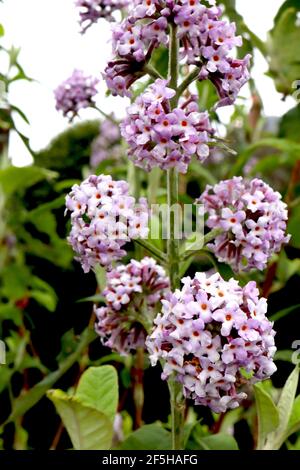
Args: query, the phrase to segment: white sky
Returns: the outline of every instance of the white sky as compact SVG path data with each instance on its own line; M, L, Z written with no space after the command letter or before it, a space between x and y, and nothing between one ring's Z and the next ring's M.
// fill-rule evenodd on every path
M30 138L31 146L35 150L45 147L54 136L67 127L68 123L55 109L53 89L71 74L74 68L82 69L86 72L99 76L111 55L110 40L110 26L105 20L94 26L83 36L79 32L77 12L73 0L6 0L0 6L0 22L4 24L6 32L5 44L21 47L20 61L27 74L36 79L37 83L19 82L12 86L9 100L23 110L31 122L31 126L19 125L20 129ZM271 29L274 17L283 0L237 0L237 7L250 28L265 41L266 32ZM261 55L257 54L254 76L265 105L266 114L280 116L295 104L292 98L282 103L281 97L275 90L272 80L264 75L267 70L266 62ZM11 138L10 153L14 163L21 166L30 163L31 158L17 136ZM105 86L102 82L98 105L108 113L116 110L120 113L126 106L126 100L119 98L105 98ZM99 117L94 110L86 110L81 113L82 118ZM226 121L229 111L224 110L221 115Z

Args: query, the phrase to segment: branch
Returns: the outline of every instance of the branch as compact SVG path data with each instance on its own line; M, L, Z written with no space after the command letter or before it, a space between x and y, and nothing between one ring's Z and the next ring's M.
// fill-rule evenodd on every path
M110 115L106 113L99 108L95 105L94 104L93 109L97 110L100 114L108 120L109 120L114 124L117 126L119 126L119 122L114 118Z
M133 241L143 248L160 261L164 263L167 261L165 254L163 252L147 241L143 239L134 239Z
M177 93L177 99L179 98L188 87L191 83L197 79L199 75L199 68L197 67L196 66L184 80L178 88Z
M217 228L217 229L212 230L207 234L203 237L203 243L202 247L199 246L199 242L195 242L194 244L190 245L190 247L187 251L187 252L183 254L183 259L184 261L188 259L192 256L194 255L195 251L199 251L200 250L204 247L211 241L223 233L222 229Z
M154 67L149 64L147 64L143 67L143 71L149 75L151 77L156 80L157 79L162 79L164 78Z

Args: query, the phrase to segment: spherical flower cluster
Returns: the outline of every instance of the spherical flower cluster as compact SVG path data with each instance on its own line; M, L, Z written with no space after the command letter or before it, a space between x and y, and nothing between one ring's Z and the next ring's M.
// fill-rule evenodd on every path
M116 11L126 7L129 0L76 0L76 5L79 9L80 21L79 21L82 29L82 33L86 32L86 31L92 24L97 23L99 19L104 18L109 21L114 21L113 13Z
M122 147L120 142L121 138L119 126L113 122L108 118L101 123L99 131L99 136L93 141L92 146L92 151L91 155L90 164L91 168L97 168L102 161L107 160L120 160L122 153Z
M160 301L169 289L169 281L163 268L156 263L152 258L145 258L140 261L133 260L127 265L121 265L107 274L107 286L103 293L107 306L99 308L94 307L97 318L96 330L102 340L103 344L122 354L127 354L138 348L144 348L148 325L152 325L153 320L157 313L161 307Z
M123 96L130 96L129 88L136 79L145 74L145 66L150 60L154 49L161 45L168 46L168 34L170 24L176 25L178 37L180 41L180 57L185 60L187 64L193 64L199 67L199 80L209 79L216 86L220 99L218 106L232 104L236 98L241 88L249 79L248 67L250 60L250 54L240 61L230 56L233 49L242 45L242 38L236 35L236 29L235 24L221 21L222 9L214 5L214 1L208 2L212 5L208 7L198 0L135 0L131 16L115 28L113 35L113 50L116 54L116 58L108 64L104 75L109 89L115 94Z
M112 261L121 259L126 253L122 248L128 241L137 238L145 238L148 234L148 209L146 200L141 198L138 205L133 197L129 197L129 185L124 181L113 181L111 177L103 175L97 176L92 175L79 185L75 185L70 193L66 198L66 207L71 213L71 220L72 228L68 240L77 255L77 260L81 262L84 272L88 272L98 264L110 269Z
M54 91L56 102L56 108L58 111L62 111L64 116L69 117L71 121L78 113L81 109L96 105L95 104L94 97L98 92L97 87L99 80L90 76L86 76L81 70L74 70L73 75L57 87L58 88Z
M240 271L253 269L264 270L269 259L274 253L279 252L283 244L289 242L290 237L285 235L288 214L286 204L282 202L281 195L260 179L254 179L250 181L245 180L241 177L236 177L230 180L223 181L213 187L208 186L198 202L202 203L208 216L207 226L212 229L219 229L224 232L215 238L214 242L207 246L214 252L219 261L229 263L235 270Z
M200 113L197 103L192 97L171 111L169 100L176 92L167 86L167 80L157 79L127 110L128 115L121 125L121 133L129 145L129 154L135 164L149 171L154 167L165 169L176 167L180 172L185 173L194 153L200 161L204 161L209 155L209 149L208 144L212 131L207 113Z
M154 322L156 326L146 342L152 364L155 365L160 358L165 361L162 378L167 380L173 373L176 380L182 384L185 396L194 400L197 405L209 406L212 410L218 413L237 407L246 396L242 386L271 377L276 368L272 359L275 353L273 324L266 318L267 304L266 299L258 297L259 293L254 281L241 288L236 280L224 281L218 273L211 276L198 272L194 279L188 278L183 279L183 288L169 295L168 299L162 300L163 309Z

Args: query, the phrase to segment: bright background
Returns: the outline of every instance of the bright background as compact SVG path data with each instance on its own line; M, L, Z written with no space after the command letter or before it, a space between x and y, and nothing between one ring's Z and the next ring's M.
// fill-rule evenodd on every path
M20 82L11 87L10 101L22 109L28 117L31 124L29 128L20 123L19 127L30 139L31 146L35 150L45 147L54 136L67 127L68 123L55 109L53 90L60 82L69 77L75 67L99 77L111 55L110 38L110 26L105 20L90 28L84 36L79 33L78 12L74 5L74 0L6 0L0 7L0 19L6 29L5 44L21 47L20 62L28 75L36 79L35 83ZM237 8L250 28L263 40L267 40L267 33L272 27L274 17L284 0L236 0ZM272 116L279 116L295 105L291 97L284 102L276 91L272 80L265 75L267 64L263 57L257 52L255 59L254 78L263 100L266 114ZM126 106L126 100L119 98L105 98L105 84L101 82L98 105L107 112L123 113ZM10 146L10 155L15 165L22 166L31 163L31 157L17 137L12 135ZM81 113L81 117L86 118L98 117L94 110L86 110ZM227 108L221 111L221 118L227 121L230 115L231 109Z

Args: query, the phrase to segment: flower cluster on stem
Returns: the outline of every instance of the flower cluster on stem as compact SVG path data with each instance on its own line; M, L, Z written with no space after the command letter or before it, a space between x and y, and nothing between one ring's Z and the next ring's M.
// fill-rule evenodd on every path
M237 407L246 396L244 385L270 377L276 369L273 358L275 352L273 324L266 318L267 304L266 299L260 297L254 281L241 288L236 280L224 281L218 273L211 276L198 272L193 279L188 277L182 280L183 286L181 290L177 290L162 301L163 305L162 313L154 320L155 326L152 333L147 340L147 345L153 366L160 358L164 364L162 378L169 379L172 375L182 384L185 396L194 400L195 404L207 406L218 413Z
M71 213L71 221L72 227L68 240L77 255L77 260L81 262L84 271L88 272L98 264L110 269L113 261L121 259L127 253L122 247L131 239L148 237L148 208L146 200L141 197L137 205L135 199L129 195L129 185L124 181L113 181L111 176L102 175L98 176L92 175L79 185L75 185L66 199L66 207Z
M146 89L127 110L127 116L121 125L121 132L129 146L129 155L136 165L148 171L155 167L165 170L176 167L179 172L185 173L194 153L200 161L204 161L209 155L208 143L213 133L209 120L207 112L200 113L196 98L192 96L180 102L178 106L172 108L170 102L176 93L174 89L167 87L169 81L158 79Z
M70 77L58 86L54 93L56 102L56 108L58 111L62 111L63 115L71 120L76 116L81 109L91 107L95 105L95 97L98 92L97 86L100 81L96 78L85 75L83 71L79 70L75 70Z
M86 273L99 264L107 269L107 285L103 293L106 306L94 308L97 319L96 330L104 344L122 355L147 348L153 366L159 361L163 364L162 378L168 380L171 398L172 438L173 449L183 449L185 398L192 399L196 405L204 405L219 413L235 408L245 399L248 385L270 377L276 369L273 359L275 352L273 324L266 318L267 300L261 297L254 281L243 287L234 279L226 281L217 273L209 276L204 273L182 279L183 286L180 290L180 247L175 235L175 218L170 214L170 234L166 255L149 243L138 242L166 265L169 275L150 257L113 268L113 263L125 255L124 245L127 241L148 236L148 203L141 198L137 210L126 181L113 181L110 176L91 176L79 186L75 185L67 198L67 208L71 213L72 227L69 240ZM236 59L235 48L242 46L242 38L236 35L236 25L222 19L223 9L216 6L214 0L133 0L128 17L112 27L113 59L108 63L103 75L111 94L132 97L132 84L146 74L153 80L127 109L127 115L121 125L121 133L129 147L129 156L135 165L149 171L156 167L167 171L167 197L170 208L178 202L178 172L186 173L193 155L202 163L208 157L214 134L207 113L200 110L198 100L188 89L193 81L210 80L216 88L219 98L215 108L234 103L242 86L249 80L250 55L242 59ZM248 182L242 178L234 178L208 187L198 201L204 205L211 244L207 245L220 261L229 263L235 270L264 269L268 261L290 239L286 234L287 209L279 194L258 178ZM56 90L57 108L72 119L82 107L94 105L96 82L78 71ZM115 10L129 4L128 0L78 0L83 30L102 17L112 21ZM94 143L92 162L95 167L111 152L119 135L116 128L104 122L101 136ZM169 48L168 75L162 76L153 66L157 47ZM180 83L179 74L182 64L194 67Z
M282 200L280 193L276 192L267 184L259 179L247 180L240 177L235 177L230 180L222 181L214 186L208 186L198 201L203 204L208 217L206 223L210 229L220 229L221 234L208 246L214 253L219 261L229 263L235 271L246 271L252 269L264 270L268 261L273 254L280 251L281 247L291 239L286 233L288 213L286 204Z
M145 340L154 318L161 307L161 300L169 290L169 280L163 268L156 263L152 258L145 258L140 261L133 260L127 265L120 265L107 274L107 285L103 293L106 303L105 307L95 308L95 312L97 317L96 330L100 336L104 345L124 355L136 350L136 348L145 348Z
M235 59L232 53L233 49L242 45L242 38L236 35L236 24L221 20L222 8L215 6L215 2L211 1L209 6L198 0L135 0L130 16L114 29L113 36L113 50L116 54L116 58L109 63L104 75L111 93L123 96L130 96L130 87L138 78L146 73L146 66L150 61L154 50L161 45L168 47L169 43L169 32L174 24L176 28L176 34L179 41L179 58L189 65L193 64L197 67L197 71L193 78L201 81L208 79L215 85L220 98L217 107L232 104L235 100L241 88L249 79L248 68L251 56L247 55L244 59Z
M108 21L115 21L114 13L119 10L126 8L130 0L76 0L76 5L79 10L79 21L81 28L81 32L85 33L89 27L98 22L102 17Z

